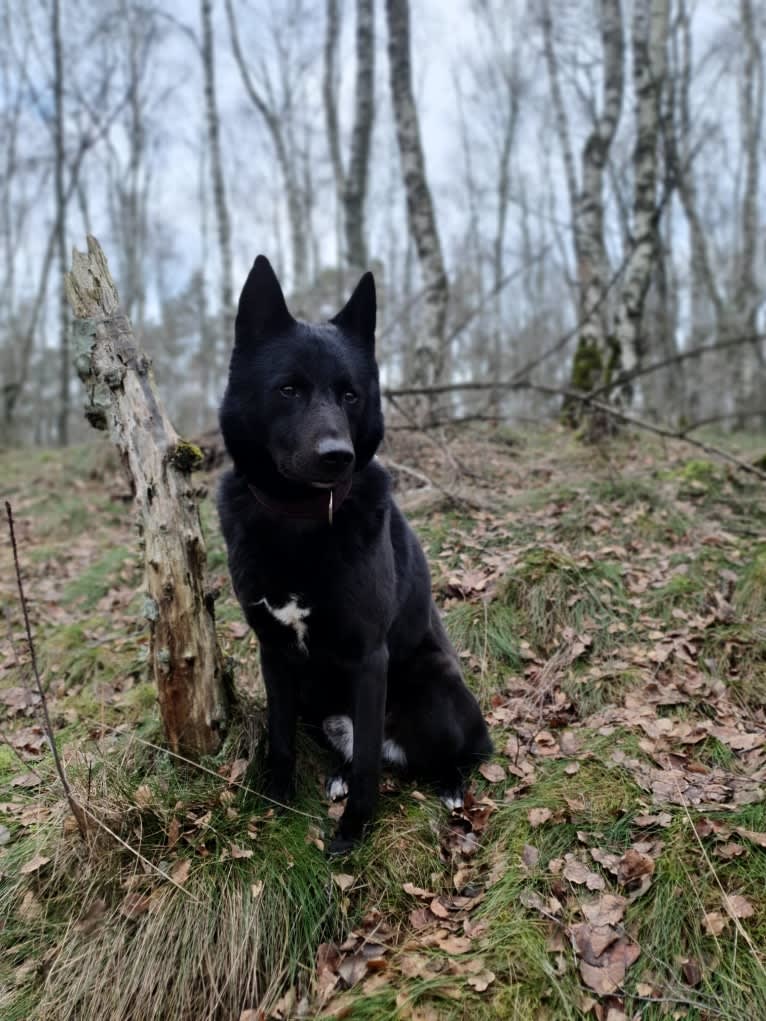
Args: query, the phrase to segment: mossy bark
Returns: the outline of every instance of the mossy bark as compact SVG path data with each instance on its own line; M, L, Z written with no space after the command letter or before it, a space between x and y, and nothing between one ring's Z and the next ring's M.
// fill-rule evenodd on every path
M131 481L138 511L138 527L145 558L145 613L150 625L150 665L156 682L165 735L171 750L192 756L217 752L226 726L230 697L214 627L213 601L203 588L206 554L198 508L200 490L193 485L190 475L202 452L179 438L163 410L155 387L150 360L138 344L123 310L103 252L95 238L88 237L88 254L74 252L71 271L66 278L67 295L75 317L74 343L75 365L88 393L85 415L95 428L107 429L120 452Z

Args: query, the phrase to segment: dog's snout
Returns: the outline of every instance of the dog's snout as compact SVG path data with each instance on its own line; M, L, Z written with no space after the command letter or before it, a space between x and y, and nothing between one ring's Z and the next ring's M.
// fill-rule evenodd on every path
M348 467L354 459L354 451L352 445L347 440L332 438L328 438L318 441L316 452L322 464L328 468L341 469Z

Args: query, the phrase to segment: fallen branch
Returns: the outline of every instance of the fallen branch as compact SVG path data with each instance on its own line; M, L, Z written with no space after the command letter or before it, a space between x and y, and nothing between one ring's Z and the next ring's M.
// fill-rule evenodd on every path
M689 437L684 431L660 424L656 424L626 413L604 402L595 400L588 394L565 388L550 387L540 384L527 383L527 388L550 396L559 396L578 401L617 420L666 438L676 439L730 463L739 469L766 482L766 473L755 465L717 446Z
M14 567L32 670L40 700L45 734L51 749L56 769L71 810L75 818L83 841L87 841L87 825L83 808L73 796L58 752L48 709L46 696L42 683L37 662L36 651L32 635L27 603L22 581L12 509L9 502L5 500L5 507L13 556Z
M654 423L627 413L616 407L595 399L590 393L533 383L529 380L499 382L471 382L389 390L384 390L382 394L396 406L396 398L404 396L434 394L463 390L472 391L481 391L490 389L529 390L549 396L566 398L577 401L617 420L666 438L679 440L691 446L718 457L745 472L766 482L766 472L755 465L723 449L706 442L690 437L687 432L695 426L678 429L659 423Z

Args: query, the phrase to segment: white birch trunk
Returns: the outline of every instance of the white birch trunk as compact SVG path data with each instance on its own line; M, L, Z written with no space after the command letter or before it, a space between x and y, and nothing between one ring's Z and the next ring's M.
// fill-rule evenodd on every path
M223 349L233 341L235 312L233 295L231 229L225 187L220 140L220 126L217 101L215 74L214 42L211 10L212 6L211 0L201 0L202 52L207 138L210 154L210 166L221 269L221 336L219 340ZM208 352L207 357L215 365L217 361L214 352Z
M634 0L632 33L633 73L636 102L637 133L633 159L634 189L632 227L633 247L625 271L615 318L615 333L622 369L629 373L640 363L643 351L640 333L645 300L650 283L658 240L657 173L661 97L665 76L669 10L669 0Z
M425 289L423 323L415 346L412 383L419 385L430 385L442 379L446 356L444 348L446 317L449 293L448 283L432 200L426 176L418 117L412 87L410 53L410 21L408 0L386 0L390 81L402 175L406 192L409 230L416 247Z

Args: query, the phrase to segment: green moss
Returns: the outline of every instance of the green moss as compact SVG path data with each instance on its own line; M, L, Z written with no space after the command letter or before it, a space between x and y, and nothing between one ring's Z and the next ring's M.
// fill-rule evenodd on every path
M204 454L199 446L188 441L180 439L175 447L168 452L167 457L168 462L174 466L178 471L185 473L189 473L199 469L202 465L204 461Z
M596 343L585 339L581 337L578 343L572 366L571 384L573 389L586 394L601 382L604 368L603 356Z

